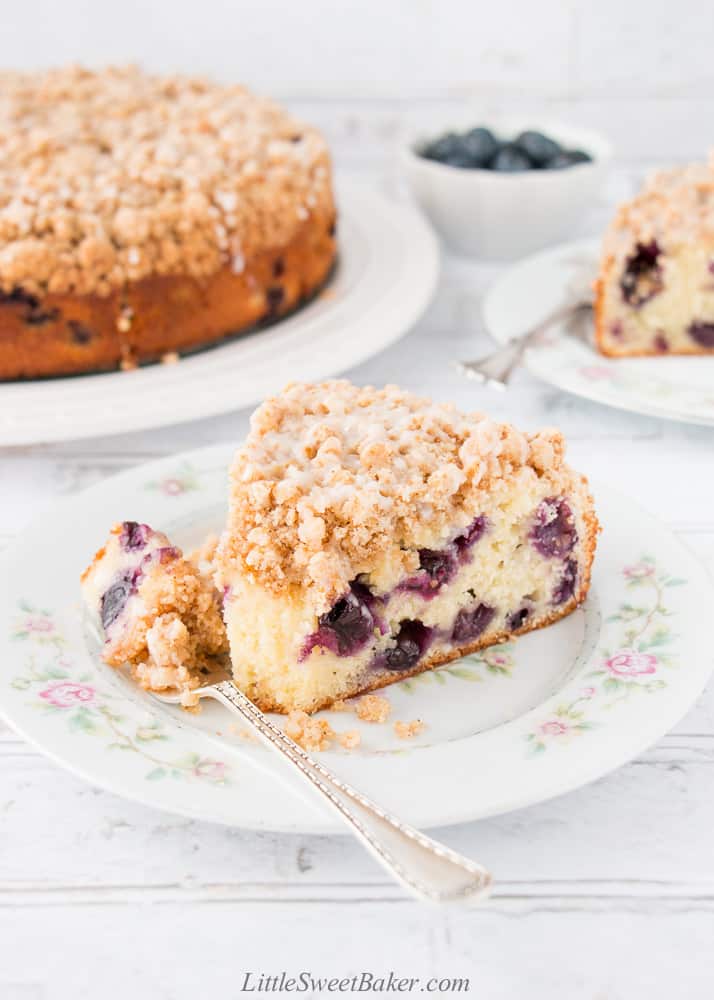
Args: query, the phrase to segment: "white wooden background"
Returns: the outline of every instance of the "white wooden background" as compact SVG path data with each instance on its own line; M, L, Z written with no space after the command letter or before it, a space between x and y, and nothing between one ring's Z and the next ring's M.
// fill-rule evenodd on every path
M358 849L344 839L245 833L160 814L83 785L0 726L0 1000L237 998L241 974L308 971L323 976L394 970L401 975L471 977L470 996L485 1000L649 1000L681 993L694 1000L714 994L714 850L714 691L709 691L674 732L630 765L587 788L522 812L440 832L449 843L486 863L498 878L495 898L485 910L443 913L408 901ZM714 138L711 6L696 2L547 0L496 5L464 0L232 3L228 0L112 3L44 0L0 7L3 64L32 66L78 59L93 63L134 58L159 69L191 69L244 80L283 99L326 131L339 167L370 175L390 196L401 197L392 153L413 128L438 128L470 106L477 121L504 112L546 115L605 130L616 145L618 160L604 204L584 223L582 232L599 232L613 201L631 191L651 165L700 157ZM397 345L350 374L358 381L393 382L530 426L555 422L567 430L573 464L612 483L654 511L714 568L714 434L709 430L620 413L565 396L521 372L508 396L494 395L461 380L449 368L450 359L477 354L488 342L477 320L480 295L498 269L447 259L436 301L415 330ZM0 544L51 510L51 500L134 464L187 448L241 437L248 415L239 413L186 426L98 440L0 451Z

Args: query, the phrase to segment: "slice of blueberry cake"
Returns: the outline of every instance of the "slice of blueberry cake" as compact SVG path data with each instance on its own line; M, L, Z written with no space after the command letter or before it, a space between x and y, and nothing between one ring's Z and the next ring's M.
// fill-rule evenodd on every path
M710 166L693 165L657 174L633 200L621 206L605 237L599 277L596 283L596 343L603 354L617 356L714 353L714 161Z
M104 639L102 655L105 662L114 667L129 665L135 678L144 688L159 691L170 689L180 692L183 704L190 708L196 701L193 691L221 666L228 648L221 613L221 601L210 577L210 565L205 562L194 565L164 534L144 524L128 521L114 526L107 540L81 578L83 598Z
M315 710L334 701L380 687L564 617L586 597L598 526L586 480L563 463L564 442L557 430L526 434L477 414L466 415L390 386L380 391L337 381L316 385L293 385L255 411L248 440L234 458L229 518L216 555L216 579L224 594L224 610L235 682L265 711Z

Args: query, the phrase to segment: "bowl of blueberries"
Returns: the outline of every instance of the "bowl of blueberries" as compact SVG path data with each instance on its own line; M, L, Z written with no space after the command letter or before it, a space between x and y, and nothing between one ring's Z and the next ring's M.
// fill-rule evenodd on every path
M603 182L612 147L599 133L552 124L536 128L532 122L502 122L496 128L479 126L447 131L412 142L404 152L404 167L413 195L451 250L465 255L493 259L513 259L569 237L595 201Z

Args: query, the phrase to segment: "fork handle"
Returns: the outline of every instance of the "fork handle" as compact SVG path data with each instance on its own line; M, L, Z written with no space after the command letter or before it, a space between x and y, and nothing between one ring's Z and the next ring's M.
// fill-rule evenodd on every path
M499 389L506 389L514 370L532 341L554 324L570 317L584 307L582 302L570 302L556 308L542 320L524 333L507 341L485 356L475 361L459 362L458 367L466 376Z
M230 681L222 681L205 689L205 694L212 696L241 716L271 747L278 750L319 794L326 805L333 809L381 865L418 898L440 903L453 902L471 903L484 899L490 893L491 877L486 869L437 842L388 813L354 788L334 775L329 769L309 755L268 718Z

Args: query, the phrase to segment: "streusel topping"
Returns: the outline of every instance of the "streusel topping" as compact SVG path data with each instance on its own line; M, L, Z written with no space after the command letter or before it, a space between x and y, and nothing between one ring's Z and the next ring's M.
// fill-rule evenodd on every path
M36 295L47 292L107 295L115 287L152 275L185 274L202 277L229 265L239 272L250 254L288 242L314 210L332 211L329 158L325 142L317 131L298 122L270 101L252 95L240 86L222 86L191 77L151 77L135 67L111 68L99 72L73 67L43 73L0 73L0 288L7 292L18 286Z
M606 234L603 247L606 256L611 255L617 259L623 259L631 253L635 243L647 244L655 240L663 246L694 242L703 239L714 240L714 152L708 164L695 164L658 172L650 177L641 191L631 200L620 206Z
M230 514L218 555L219 572L227 585L235 571L255 577L262 587L278 592L290 584L312 587L327 598L338 596L359 573L370 572L378 560L387 557L408 573L417 567L419 548L439 538L446 543L478 515L479 491L496 487L526 465L537 473L562 467L564 447L562 436L553 429L525 435L509 425L496 423L480 414L462 414L450 405L439 405L393 386L360 388L342 380L313 385L291 384L282 394L267 400L253 414L250 434L236 456L231 474L232 490Z

